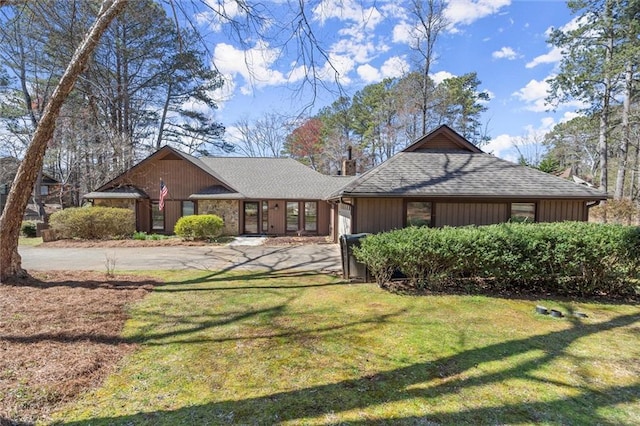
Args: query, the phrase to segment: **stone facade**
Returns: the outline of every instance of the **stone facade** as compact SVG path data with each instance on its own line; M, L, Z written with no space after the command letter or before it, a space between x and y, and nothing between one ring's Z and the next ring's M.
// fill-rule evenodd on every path
M213 214L222 218L224 222L223 235L237 235L239 227L239 202L234 200L198 200L198 214Z

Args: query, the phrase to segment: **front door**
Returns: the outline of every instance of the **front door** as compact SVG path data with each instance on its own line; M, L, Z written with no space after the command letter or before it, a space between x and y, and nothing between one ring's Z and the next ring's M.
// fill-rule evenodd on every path
M244 202L244 227L243 234L259 234L259 202Z

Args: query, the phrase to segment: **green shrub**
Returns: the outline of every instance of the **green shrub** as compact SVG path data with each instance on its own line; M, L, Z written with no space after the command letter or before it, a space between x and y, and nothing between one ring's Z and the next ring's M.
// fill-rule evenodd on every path
M84 239L104 239L127 238L133 235L135 231L135 216L133 211L128 209L96 206L96 207L69 208L57 212L52 215L49 222L51 227L60 238L67 239L75 238Z
M146 232L140 231L134 233L132 238L135 240L147 240L148 235L147 234Z
M442 289L448 285L460 286L463 281L465 289L473 282L477 291L485 289L502 292L540 292L561 295L596 296L627 296L635 293L639 275L640 228L620 225L604 225L580 222L530 224L514 223L477 227L449 228L408 228L367 237L354 253L358 259L367 265L379 284L384 286L395 270L404 274L411 285L420 288Z
M39 222L33 221L23 221L21 227L21 233L24 237L31 238L35 238L37 235L37 223Z
M191 215L181 217L177 222L174 228L174 233L183 239L194 240L212 239L218 237L222 230L224 224L221 217L214 215Z

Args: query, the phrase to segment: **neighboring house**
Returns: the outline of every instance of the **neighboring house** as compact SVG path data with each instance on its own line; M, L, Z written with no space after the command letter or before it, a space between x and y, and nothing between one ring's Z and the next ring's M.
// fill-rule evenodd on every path
M339 205L338 234L373 233L414 225L443 226L484 225L514 221L553 222L564 221L587 221L589 207L607 198L605 193L531 168L514 164L485 153L447 126L441 126L380 165L361 175L327 198Z
M225 224L224 233L229 235L246 234L290 235L334 235L334 219L338 216L332 213L334 207L326 200L327 196L341 187L354 177L334 177L323 175L292 159L284 158L195 157L165 146L110 182L83 197L96 205L124 207L136 211L136 230L152 233L172 233L176 222L180 217L193 214L215 214L223 218ZM163 210L159 210L160 180L164 182L168 190Z
M39 188L37 190L37 194L42 202L45 214L48 215L62 208L61 201L61 191L63 200L66 204L68 198L65 194L65 186L53 177L43 173ZM18 159L11 157L0 158L0 214L4 209L8 195L20 162ZM40 220L45 219L41 216L39 208L32 196L25 212L24 220Z

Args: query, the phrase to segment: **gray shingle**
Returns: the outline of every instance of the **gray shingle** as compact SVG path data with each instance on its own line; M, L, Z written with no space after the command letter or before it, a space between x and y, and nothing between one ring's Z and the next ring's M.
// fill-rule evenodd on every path
M587 199L591 200L606 199L606 193L553 176L528 167L517 165L485 153L476 153L465 151L446 151L420 150L413 152L401 152L384 163L359 177L338 191L333 193L331 197L344 196L367 196L447 197L480 198L494 198Z
M247 198L252 199L323 199L343 186L353 178L346 177L328 176L317 172L293 159L285 158L216 157L215 157L204 157L195 160L200 162L214 175Z

